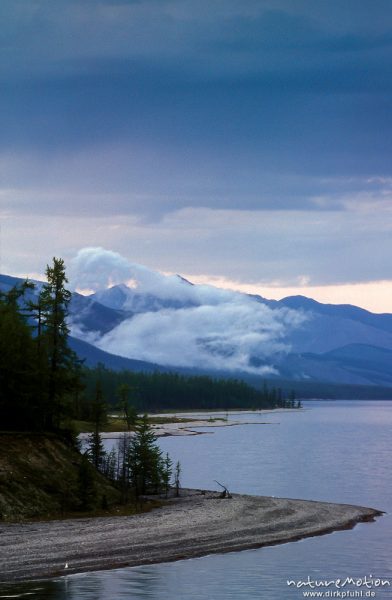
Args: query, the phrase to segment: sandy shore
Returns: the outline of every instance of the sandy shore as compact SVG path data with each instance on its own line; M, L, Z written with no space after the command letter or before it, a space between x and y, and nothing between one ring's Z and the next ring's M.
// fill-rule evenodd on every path
M156 437L175 436L186 436L199 435L207 432L199 430L202 429L211 429L208 433L213 433L213 429L232 426L261 425L279 425L277 418L280 412L298 412L298 409L265 409L267 410L249 411L213 411L176 413L166 414L168 413L150 414L149 417L178 418L183 420L180 422L170 422L159 424L153 424L152 428ZM239 420L234 417L239 416L249 415L258 415L261 419L266 415L276 417L269 421L249 421ZM100 435L103 440L110 439L118 439L122 437L125 432L102 432ZM87 432L83 432L78 436L81 441L84 441L91 435Z
M345 528L351 528L358 522L372 520L381 513L374 509L348 505L241 495L233 495L233 499L220 499L219 494L211 492L202 493L196 490L182 490L182 498L169 500L167 505L151 512L129 517L118 517L66 520L33 523L0 525L0 583L51 577L74 573L170 561L201 556L209 554L243 550L292 541Z

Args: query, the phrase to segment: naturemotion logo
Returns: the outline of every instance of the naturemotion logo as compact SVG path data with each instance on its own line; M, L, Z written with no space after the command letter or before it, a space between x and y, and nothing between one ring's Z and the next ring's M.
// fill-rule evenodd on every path
M308 575L307 579L287 580L287 585L302 591L303 598L337 598L341 599L358 598L375 598L377 590L391 587L391 579L366 575L363 577L345 577L333 579L313 579Z

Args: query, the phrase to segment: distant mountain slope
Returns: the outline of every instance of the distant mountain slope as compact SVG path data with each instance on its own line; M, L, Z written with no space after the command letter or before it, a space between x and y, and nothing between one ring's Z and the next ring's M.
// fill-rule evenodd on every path
M342 318L360 322L363 324L392 333L392 314L387 313L379 314L375 314L356 306L348 304L332 305L334 304L324 304L303 296L299 295L284 298L277 303L284 305L297 310L301 309L328 316Z
M262 367L270 367L269 378L295 381L324 382L363 385L392 386L392 314L374 314L355 306L323 304L302 296L287 297L279 301L267 300L259 296L236 293L191 284L178 276L173 276L160 288L156 281L147 290L130 288L122 284L87 297L74 292L70 307L71 345L90 367L101 362L114 369L177 371L184 373L205 373L246 378L257 369L263 378ZM268 354L258 352L257 344L252 347L247 365L243 363L237 367L230 360L237 350L234 344L242 344L263 326L264 311L260 312L260 305L267 305L266 319L276 312L284 316L277 322L284 330L281 350L271 347ZM204 350L205 360L201 365L200 360L182 368L172 361L165 364L166 348L161 338L161 326L167 322L171 324L169 329L171 349L177 345L189 354L191 347L181 337L192 331L194 347ZM229 313L229 319L237 319L233 338L221 324L216 328L216 320L229 304L236 309ZM23 280L0 274L0 290L7 291ZM160 344L159 359L150 360L143 346L146 340L153 347ZM111 345L112 353L106 352L104 341L109 335L116 339L120 329L122 346ZM293 315L304 315L294 327L285 327L285 311ZM139 335L137 344L129 345L128 340L133 341L134 326ZM214 370L214 354L224 358ZM187 319L193 319L196 311L199 319L189 324ZM147 320L154 325L149 328L144 327ZM241 332L243 325L247 328L244 337ZM201 322L203 330L194 330ZM253 320L253 311L259 316ZM168 340L168 328L164 332Z
M89 298L109 308L126 311L133 313L154 312L164 309L178 309L197 305L198 303L189 299L170 297L163 297L159 294L147 293L139 293L136 289L130 288L123 284L119 284L107 289L92 294ZM178 280L183 287L192 285L184 279L178 276Z
M16 277L5 275L1 275L0 273L0 291L4 292L8 292L11 289L17 285L20 285L24 280Z
M97 302L90 298L74 292L70 305L70 313L73 329L77 328L81 334L87 333L103 334L111 330L118 325L125 319L130 317L134 314L128 311L126 312L105 306Z
M306 352L317 353L324 353L340 347L352 344L364 344L370 346L380 346L385 348L392 349L392 314L375 314L356 306L344 304L340 305L324 304L303 296L290 296L278 301L274 300L267 300L259 296L252 295L259 303L264 303L274 310L284 307L299 311L306 316L306 321L300 326L290 333L287 339L290 343L294 352L302 353Z
M289 354L278 363L279 375L288 379L299 380L308 380L363 385L369 385L392 386L392 351L363 344L353 344L322 354L309 353L297 354Z
M392 351L385 348L370 346L363 344L352 344L332 351L323 355L326 362L331 362L341 365L348 372L359 375L378 385L392 385L392 374L391 370L392 360Z
M301 353L306 352L319 353L323 353L331 351L340 347L352 344L364 344L370 346L379 346L392 350L392 333L387 330L382 329L381 323L377 323L377 327L365 323L358 320L344 317L342 313L337 312L336 316L314 312L313 310L307 311L303 310L306 315L307 319L302 325L288 335L288 340L291 344L293 351ZM377 318L380 315L372 315Z
M256 295L246 295L259 303L264 304L273 310L285 307L304 313L307 318L303 325L297 328L288 335L287 340L292 345L292 351L301 353L306 352L323 353L350 344L364 344L384 347L392 350L392 314L374 314L355 306L323 304L303 296L294 296L285 298L279 301L272 301ZM154 312L164 309L177 309L198 305L195 301L188 300L182 303L177 299L160 298L151 294L142 294L121 284L90 296L90 298L113 309L123 309L127 307L135 313Z
M92 333L101 335L111 330L125 319L131 317L133 313L129 311L120 311L101 304L95 301L92 297L87 297L74 291L70 305L70 315L73 327L77 329L79 335L87 334L90 338ZM7 292L12 288L23 283L23 279L5 275L0 275L0 291ZM42 282L31 280L37 287L36 291L28 292L28 299L36 298Z
M80 358L84 360L84 364L89 367L95 367L100 363L105 365L107 368L115 370L128 370L140 372L153 372L158 370L163 371L167 370L164 367L143 361L136 360L108 353L80 339L70 336L69 341L69 345L77 354Z

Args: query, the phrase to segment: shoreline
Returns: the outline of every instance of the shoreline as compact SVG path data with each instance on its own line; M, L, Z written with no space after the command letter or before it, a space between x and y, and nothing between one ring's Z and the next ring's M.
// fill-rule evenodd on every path
M219 497L219 492L204 492L200 490L181 490L181 498L169 498L161 508L131 516L86 518L46 522L0 523L1 544L0 553L0 583L45 579L86 572L122 568L194 558L216 553L223 553L260 548L352 528L358 523L372 521L384 512L375 509L345 504L234 494L231 499Z
M197 411L181 412L148 414L149 417L179 417L183 419L189 418L189 421L175 422L169 422L161 424L151 424L155 437L203 435L214 431L197 431L200 429L215 429L223 427L253 425L279 425L279 421L241 421L230 418L236 415L245 415L249 414L262 416L272 414L278 414L282 412L299 411L304 409L275 408L277 409L260 409L253 411L246 409L242 411L238 410L226 411ZM126 431L110 431L100 433L102 440L115 439L119 439ZM78 436L81 441L86 440L90 434L89 432L81 432Z

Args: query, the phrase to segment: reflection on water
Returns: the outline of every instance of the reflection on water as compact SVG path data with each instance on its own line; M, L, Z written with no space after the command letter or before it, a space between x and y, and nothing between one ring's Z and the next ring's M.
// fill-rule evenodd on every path
M264 418L275 425L250 425L216 429L214 435L163 438L159 441L162 449L181 461L183 472L183 485L206 488L211 487L214 479L225 482L232 491L362 504L392 512L391 490L392 476L390 467L391 443L392 405L385 402L336 403L309 403L310 409L299 412L276 413ZM254 551L211 556L187 561L65 577L56 581L0 587L0 597L14 597L61 600L131 600L171 598L198 600L260 600L299 600L304 597L301 590L287 587L287 579L306 580L308 576L319 580L352 577L377 576L392 581L391 557L392 519L388 514L374 523L360 524L355 529ZM375 597L380 600L392 597L392 588L377 589ZM240 417L245 421L260 421L260 415L247 415Z
M11 585L0 584L0 598L49 598L58 599L67 598L66 593L62 592L61 587L64 591L65 585L64 587L65 582L61 582L60 587L56 581L50 581L48 582L22 583Z

